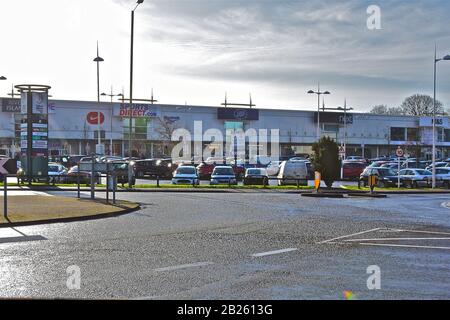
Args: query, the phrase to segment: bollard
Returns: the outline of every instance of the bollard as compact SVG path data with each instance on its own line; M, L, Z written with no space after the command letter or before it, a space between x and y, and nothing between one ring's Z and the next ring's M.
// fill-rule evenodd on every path
M160 179L159 181L160 178L158 174L156 178L157 178L157 186L159 189L160 185Z
M297 189L301 188L300 187L300 181L301 180L297 179Z

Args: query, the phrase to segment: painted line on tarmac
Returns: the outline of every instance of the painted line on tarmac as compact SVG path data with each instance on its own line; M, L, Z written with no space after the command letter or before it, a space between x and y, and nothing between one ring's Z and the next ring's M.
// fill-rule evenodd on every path
M187 264L172 266L154 269L154 271L159 272L174 271L182 269L186 269L191 268L200 267L212 265L215 264L212 262L198 262L200 263Z
M442 232L426 231L414 230L396 229L392 231L399 232L404 232L415 233L428 234L445 235L450 235L450 233Z
M446 250L450 250L450 247L446 247L428 246L423 246L407 245L389 244L368 243L367 243L359 243L359 245L368 246L390 247L399 247L408 248L427 249L433 249Z
M361 232L348 235L346 235L339 237L327 240L320 242L316 243L319 244L323 244L333 242L337 240L339 240L347 238L354 236L360 235L372 232L381 230L383 228L381 228L370 229L372 230L363 231Z
M424 240L450 240L450 237L438 238L440 237L432 237L428 238L384 238L364 239L358 239L342 240L345 242L358 242L363 241L361 242L368 241L405 241Z
M272 251L260 253L253 254L250 256L255 257L263 257L267 256L274 255L291 252L299 250L296 248L287 248L289 249L284 249Z

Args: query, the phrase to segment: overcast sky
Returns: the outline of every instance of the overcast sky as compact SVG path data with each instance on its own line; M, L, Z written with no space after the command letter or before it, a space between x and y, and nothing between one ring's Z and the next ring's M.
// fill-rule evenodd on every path
M136 11L134 98L149 98L152 87L159 102L173 104L221 105L226 90L231 102L247 102L250 91L258 107L312 109L318 105L316 96L305 94L309 89L316 89L319 80L323 89L331 91L332 95L326 97L326 107L342 106L345 97L358 111L367 111L375 104L399 105L406 96L416 93L432 94L434 43L438 44L438 56L450 54L449 12L450 0L400 1L258 0L146 0ZM47 84L52 86L51 94L57 99L96 100L96 64L92 61L96 54L96 41L100 41L100 56L106 60L101 65L101 91L109 92L112 84L115 93L121 92L123 87L128 97L129 91L130 12L134 6L135 0L0 0L0 75L6 76L9 80L0 82L0 95L4 96L12 84L27 83ZM440 62L438 66L438 97L446 106L450 106L450 62ZM381 30L367 29L367 7L373 4L381 8Z

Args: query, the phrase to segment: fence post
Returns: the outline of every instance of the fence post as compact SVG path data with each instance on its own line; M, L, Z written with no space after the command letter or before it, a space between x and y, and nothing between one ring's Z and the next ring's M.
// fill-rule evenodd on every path
M7 181L8 175L5 175L4 182L4 218L7 219L8 219L7 212Z
M109 184L110 180L109 175L109 162L107 162L106 165L106 203L109 204Z
M92 163L91 174L91 199L94 200L95 200L95 186L94 181L95 181L94 177L95 165L94 159L95 155L93 154L92 153L91 159Z
M116 204L116 188L117 184L115 172L112 173L113 185L113 204Z
M79 200L81 198L80 193L80 163L78 163L77 178L77 196Z
M161 176L157 175L157 186L159 189L160 185L160 179L159 181L160 177Z

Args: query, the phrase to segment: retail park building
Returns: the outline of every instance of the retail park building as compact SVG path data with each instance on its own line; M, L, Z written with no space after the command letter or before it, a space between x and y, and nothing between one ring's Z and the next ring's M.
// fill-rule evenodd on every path
M317 112L304 110L260 109L202 106L151 104L133 104L132 130L133 156L149 158L170 155L172 144L170 138L172 129L181 128L194 132L194 121L201 121L203 133L210 129L220 129L225 136L226 129L279 129L279 151L281 156L286 156L312 153L311 145L317 140ZM432 132L432 119L428 117L374 115L365 113L348 113L346 118L342 112L320 112L321 135L331 136L340 144L347 143L347 155L361 155L368 158L391 154L400 146L412 155L431 158ZM49 150L52 155L79 154L89 154L95 152L99 131L98 116L100 112L100 136L107 154L127 156L129 136L129 110L127 104L83 101L49 100ZM0 116L0 153L14 157L20 151L20 99L0 98L2 109ZM437 143L438 157L450 157L450 126L448 117L439 117L437 123ZM203 141L205 148L212 141Z

